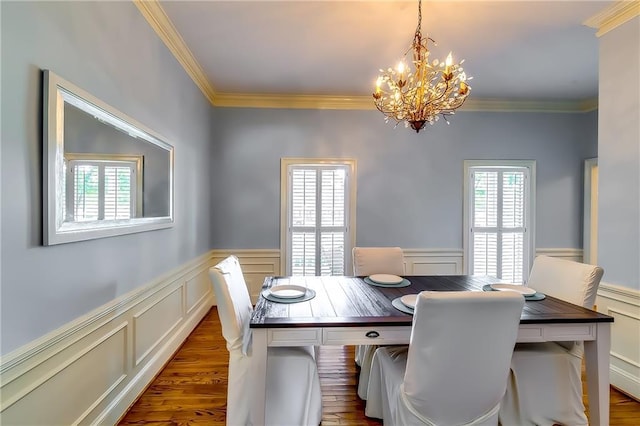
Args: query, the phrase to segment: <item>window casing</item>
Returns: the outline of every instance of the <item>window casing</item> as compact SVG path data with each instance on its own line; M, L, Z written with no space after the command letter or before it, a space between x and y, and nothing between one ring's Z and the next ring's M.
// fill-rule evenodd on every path
M351 271L351 249L354 241L355 219L355 160L309 159L282 159L281 169L281 190L282 194L281 223L281 254L283 274L297 276L348 275Z
M465 161L464 237L465 269L467 273L493 276L512 283L526 283L534 254L535 170L535 161L503 160L485 161Z
M101 220L118 220L129 219L142 216L141 206L142 186L141 170L142 164L142 156L129 156L90 154L70 154L65 154L65 162L66 188L64 196L65 220L71 222L87 222Z

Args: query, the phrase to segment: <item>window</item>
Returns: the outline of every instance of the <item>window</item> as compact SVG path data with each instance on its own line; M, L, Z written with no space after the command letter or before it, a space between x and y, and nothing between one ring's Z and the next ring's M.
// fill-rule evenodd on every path
M351 250L354 239L355 207L355 160L309 159L282 159L281 168L282 205L281 210L281 259L283 259L283 274L295 276L345 275L350 274Z
M465 257L465 268L469 274L489 275L512 283L524 283L527 279L534 249L533 236L535 184L535 161L506 161L496 160L494 161L465 161L464 239Z
M66 221L83 222L102 220L116 220L133 218L143 215L140 211L142 188L140 173L142 161L142 157L93 154L65 154L66 192L64 199Z

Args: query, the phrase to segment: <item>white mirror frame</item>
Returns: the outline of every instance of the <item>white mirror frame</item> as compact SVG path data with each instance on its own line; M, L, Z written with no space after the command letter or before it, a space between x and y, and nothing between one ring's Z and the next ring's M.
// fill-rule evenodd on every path
M162 137L126 115L48 70L43 70L43 245L51 245L102 238L172 227L174 222L173 172L174 162L174 148ZM65 190L64 161L64 103L68 103L134 137L155 145L167 151L169 155L169 216L149 217L115 220L104 220L85 222L66 222L64 217L63 194Z

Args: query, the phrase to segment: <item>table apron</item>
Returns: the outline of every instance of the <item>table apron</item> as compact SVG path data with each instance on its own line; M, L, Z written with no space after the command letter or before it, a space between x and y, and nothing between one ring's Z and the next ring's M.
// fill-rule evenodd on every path
M355 327L306 327L284 328L267 328L267 341L269 346L331 345L349 345L372 344L379 345L406 344L410 341L411 326L359 326ZM563 324L520 324L517 341L518 343L554 341L591 341L596 339L597 333L596 323L567 323Z
M298 327L294 328L271 328L267 329L267 342L268 346L296 346L319 345L323 344L322 340L323 330L322 328L314 327Z
M556 341L591 341L596 339L597 335L597 323L569 323L559 324L555 324L521 324L519 328L517 340L518 343Z
M411 330L411 326L379 327L373 327L347 327L325 328L323 331L323 344L330 345L347 345L370 344L379 345L406 344L410 341Z

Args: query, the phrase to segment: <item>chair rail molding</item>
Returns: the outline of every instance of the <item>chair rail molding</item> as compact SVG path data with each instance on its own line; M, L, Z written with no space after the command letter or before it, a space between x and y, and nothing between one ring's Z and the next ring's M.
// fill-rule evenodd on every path
M579 262L583 262L583 249L575 248L538 248L535 252L536 256L543 255Z

